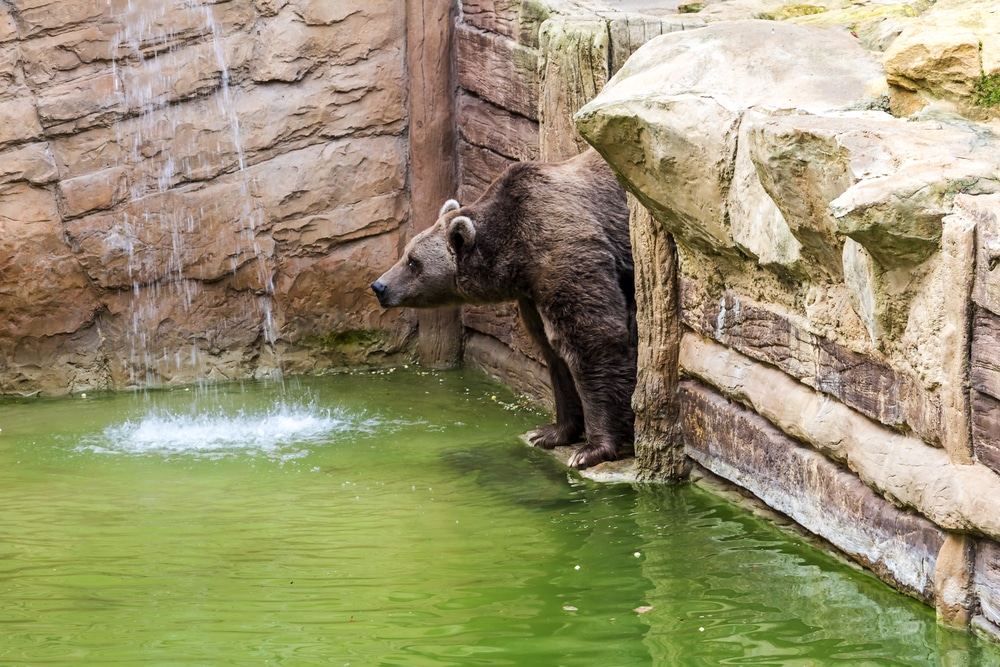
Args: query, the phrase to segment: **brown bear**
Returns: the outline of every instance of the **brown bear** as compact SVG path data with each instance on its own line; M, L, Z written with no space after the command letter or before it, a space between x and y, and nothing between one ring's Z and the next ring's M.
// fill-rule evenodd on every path
M558 163L522 162L509 166L475 203L462 207L453 199L445 203L435 224L411 239L400 260L371 285L382 307L431 307L466 303L483 304L517 301L525 330L538 345L550 372L555 401L555 423L528 433L530 443L545 448L573 444L586 432L586 442L571 455L570 465L581 469L619 456L633 441L634 421L631 398L636 382L637 336L635 326L634 273L629 234L629 214L624 191L598 152L592 150Z

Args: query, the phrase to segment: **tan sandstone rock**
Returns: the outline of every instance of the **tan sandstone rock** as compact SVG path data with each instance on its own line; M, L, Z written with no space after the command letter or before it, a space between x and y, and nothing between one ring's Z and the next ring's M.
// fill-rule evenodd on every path
M851 37L826 30L779 23L733 22L657 37L638 50L598 97L577 114L578 128L626 180L629 188L678 239L703 251L733 253L736 245L727 222L726 202L735 167L740 124L749 108L763 114L820 113L861 103L878 95L883 85L880 67ZM828 258L827 267L839 267L839 251ZM797 227L784 215L794 234Z
M796 237L828 267L840 263L842 237L847 236L861 243L887 270L920 263L939 247L942 217L949 212L956 194L991 192L996 189L997 143L987 135L967 126L936 121L904 122L879 112L788 116L765 119L755 124L750 131L750 150L765 189L778 205Z
M885 53L884 62L888 80L895 87L918 94L928 100L945 100L974 115L988 112L975 103L976 87L981 78L1000 74L1000 10L993 0L939 0L932 8L908 25Z

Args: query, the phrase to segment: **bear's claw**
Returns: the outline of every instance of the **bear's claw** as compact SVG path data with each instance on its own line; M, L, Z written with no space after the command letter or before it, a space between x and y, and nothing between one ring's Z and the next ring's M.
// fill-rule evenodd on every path
M529 432L526 436L529 443L533 446L545 449L551 449L558 446L567 445L577 441L580 434L571 432L571 430L560 426L556 424L550 424Z
M589 443L578 448L571 456L568 461L568 466L579 469L584 469L605 461L613 461L618 459L618 448L612 444L606 443Z

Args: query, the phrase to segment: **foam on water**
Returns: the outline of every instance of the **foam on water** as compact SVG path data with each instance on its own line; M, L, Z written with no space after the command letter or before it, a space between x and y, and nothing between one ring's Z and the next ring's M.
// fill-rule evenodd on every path
M154 410L140 417L108 426L100 433L86 438L79 449L100 453L174 455L190 455L216 457L240 453L259 454L285 459L305 456L309 452L301 446L328 442L333 439L372 432L389 423L377 418L340 409L331 410L314 406L281 403L269 409L253 412L185 414Z

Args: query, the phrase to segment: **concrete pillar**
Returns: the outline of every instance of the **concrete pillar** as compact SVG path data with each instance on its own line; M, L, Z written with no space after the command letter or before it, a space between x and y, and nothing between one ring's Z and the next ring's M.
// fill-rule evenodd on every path
M629 194L631 238L635 262L635 277L638 337L639 341L637 384L632 402L636 413L635 432L635 449L639 467L650 478L670 481L684 479L690 470L690 463L686 456L680 428L680 416L678 363L681 337L677 280L677 256L673 239L653 218L637 199Z
M935 571L935 599L938 620L946 626L963 627L968 626L975 608L975 598L973 588L973 576L975 565L975 540L967 534L949 533L937 557Z
M457 0L406 0L410 170L411 198L414 234L432 225L442 204L457 194L455 115L455 71L452 49ZM464 332L459 307L418 311L418 353L421 364L432 367L449 367L461 364Z

